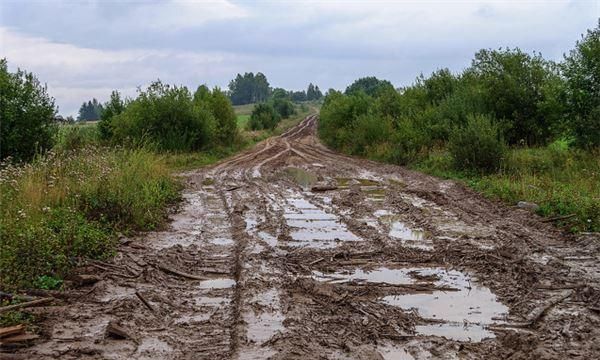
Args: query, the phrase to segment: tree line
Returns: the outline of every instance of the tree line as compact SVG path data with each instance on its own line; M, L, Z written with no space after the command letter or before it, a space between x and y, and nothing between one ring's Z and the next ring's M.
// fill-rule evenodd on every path
M560 64L546 59L537 53L529 54L517 48L483 49L476 53L470 66L458 74L454 74L447 69L441 69L426 77L421 74L411 86L395 89L390 82L372 77L357 80L343 92L331 91L324 99L319 127L320 136L328 145L350 153L402 164L406 164L427 156L428 152L437 147L444 146L452 153L456 167L486 171L492 171L498 168L506 146L540 146L558 139L565 139L580 148L588 149L600 147L600 47L600 26L585 33Z
M285 91L290 100L296 102L319 100L323 95L319 87L310 83L305 91L290 91L280 88L272 89L265 75L261 72L255 73L250 72L243 75L237 74L235 78L229 82L228 90L228 94L231 100L234 105L240 105L265 102L270 99L275 92Z

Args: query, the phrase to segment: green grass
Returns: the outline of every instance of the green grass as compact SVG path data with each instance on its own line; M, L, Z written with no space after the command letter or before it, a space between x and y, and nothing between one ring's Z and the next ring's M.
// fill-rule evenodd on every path
M5 289L24 287L54 287L60 284L60 279L83 258L102 258L112 254L116 246L116 236L118 232L156 229L164 222L167 206L178 198L179 185L173 177L164 157L143 149L112 149L89 146L78 151L52 152L25 165L4 164L0 169L0 234L2 249L0 256L0 288Z
M600 155L599 151L588 152L566 148L555 143L547 147L510 149L499 172L487 175L452 170L452 161L447 152L440 150L431 153L427 159L413 165L415 169L437 176L460 180L489 198L501 200L513 206L520 201L534 202L540 206L538 214L551 217L574 214L576 216L556 224L574 232L583 231L600 231Z
M239 129L246 129L246 125L250 118L250 115L248 114L245 114L241 115L237 115L236 121L237 119L237 125Z
M253 104L235 105L233 107L236 114L237 115L251 115L252 112L256 104L252 103Z

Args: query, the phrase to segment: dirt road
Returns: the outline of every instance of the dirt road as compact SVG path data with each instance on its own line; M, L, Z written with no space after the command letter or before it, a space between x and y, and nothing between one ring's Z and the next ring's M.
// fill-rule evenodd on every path
M490 202L459 184L393 166L342 156L323 147L315 137L317 116L310 116L292 129L218 165L185 174L185 200L167 230L123 240L116 258L109 263L96 262L77 271L82 274L97 274L102 281L73 288L56 306L34 309L47 319L42 325L42 339L31 347L17 352L30 358L151 359L446 359L598 358L600 351L599 238L591 235L570 238L526 211ZM126 339L105 335L109 322L125 331Z

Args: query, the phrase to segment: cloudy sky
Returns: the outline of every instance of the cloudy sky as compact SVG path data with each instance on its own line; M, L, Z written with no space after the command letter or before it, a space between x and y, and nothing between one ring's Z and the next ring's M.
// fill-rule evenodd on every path
M419 73L429 73L443 66L457 72L468 66L474 53L480 48L519 47L528 51L538 51L548 58L560 60L586 29L596 27L600 14L600 0L540 1L291 1L165 0L161 1L73 0L0 0L0 57L7 57L11 70L20 67L37 74L41 81L46 82L63 115L75 115L81 103L93 97L105 102L113 88L134 96L136 88L158 78L166 82L186 85L193 88L203 83L225 87L237 72L261 71L266 74L272 86L303 90L310 81L323 88L342 88L359 77L372 75L390 80L397 86L410 84Z

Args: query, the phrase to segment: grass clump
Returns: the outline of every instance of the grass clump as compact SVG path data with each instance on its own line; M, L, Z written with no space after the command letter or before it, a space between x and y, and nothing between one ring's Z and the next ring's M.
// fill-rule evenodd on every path
M51 152L24 165L3 164L0 174L0 197L2 205L0 212L0 287L5 288L38 286L53 287L58 285L54 278L60 278L82 258L100 258L110 255L115 247L116 232L157 229L165 217L166 205L178 198L178 185L170 175L165 159L144 149L125 150L88 147L80 151Z

